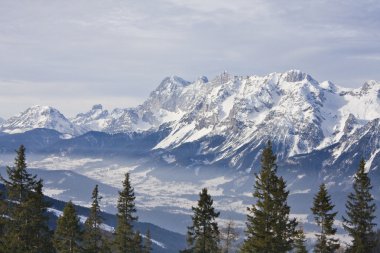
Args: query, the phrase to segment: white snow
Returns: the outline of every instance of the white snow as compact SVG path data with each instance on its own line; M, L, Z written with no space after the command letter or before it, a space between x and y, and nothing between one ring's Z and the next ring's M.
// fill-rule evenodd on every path
M368 173L373 164L372 165L374 158L375 160L375 157L379 154L380 150L380 149L375 150L373 153L372 153L370 157L366 162L365 169L366 173ZM373 170L374 170L379 166L375 164L375 166L373 166Z
M78 158L78 159L59 156L50 156L41 160L33 161L29 162L29 167L36 168L43 168L51 170L69 170L74 168L83 166L86 164L100 162L103 160L100 158Z
M170 164L170 163L174 163L176 160L175 156L173 155L165 155L161 157L166 161L166 162Z
M43 194L45 195L53 198L65 192L66 190L55 188L50 188L45 186L43 189Z
M306 214L295 214L293 213L288 216L292 219L295 218L296 218L296 219L299 223L303 223L304 224L309 222L308 220L308 216L310 215Z
M302 190L292 190L290 193L290 195L299 194L305 194L310 193L311 189L306 189Z

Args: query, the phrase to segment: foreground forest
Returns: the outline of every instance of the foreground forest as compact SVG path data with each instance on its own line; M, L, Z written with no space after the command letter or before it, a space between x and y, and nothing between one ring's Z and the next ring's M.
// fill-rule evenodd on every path
M13 167L7 167L7 178L0 176L6 190L1 193L0 206L0 252L120 252L152 252L152 240L150 231L135 231L133 224L138 218L135 203L134 189L131 184L130 175L126 173L117 204L117 225L111 232L104 228L100 207L101 197L99 193L98 185L94 185L90 213L86 221L82 224L71 201L67 203L53 231L48 226L49 219L47 212L49 205L43 198L43 181L27 171L24 145L19 147ZM256 176L253 193L253 203L248 209L244 241L237 246L239 236L233 222L229 222L226 227L219 227L217 220L220 214L213 206L213 200L206 187L201 190L197 206L193 207L192 223L188 228L188 247L181 252L308 252L308 246L302 224L294 218L290 218L290 207L287 202L289 193L286 182L283 178L277 175L276 155L273 153L271 143L269 142L262 152L261 161L261 170ZM379 234L373 221L376 215L376 207L371 193L372 185L365 168L365 161L362 160L353 179L352 191L348 196L346 204L346 212L343 216L343 227L352 239L349 246L335 238L337 214L334 210L334 203L325 184L321 184L319 190L310 206L316 223L320 229L316 236L316 241L313 246L314 252L379 252Z

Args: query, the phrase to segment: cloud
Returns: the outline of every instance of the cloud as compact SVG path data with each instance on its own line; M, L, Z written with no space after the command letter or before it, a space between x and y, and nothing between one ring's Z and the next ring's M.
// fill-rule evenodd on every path
M0 9L0 78L6 83L25 83L22 89L20 85L8 86L0 85L2 104L0 116L8 116L20 110L3 102L22 95L25 107L37 100L42 104L59 105L63 111L74 111L73 105L80 105L81 97L96 104L102 101L119 101L112 104L124 107L139 103L168 75L176 74L193 81L198 75L215 75L226 69L237 75L265 74L296 68L308 72L319 80L330 80L344 86L359 86L367 79L380 79L378 55L380 48L380 5L378 1L365 0L360 2L351 0L321 1L238 0L234 1L220 0L198 1L167 0L145 1L119 0L79 0L57 1L38 0L32 1L22 0L18 1L4 0ZM59 100L71 102L59 104Z

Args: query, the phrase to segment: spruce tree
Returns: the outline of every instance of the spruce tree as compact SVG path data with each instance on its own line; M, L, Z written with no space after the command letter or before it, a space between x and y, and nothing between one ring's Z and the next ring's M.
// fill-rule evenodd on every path
M334 220L337 213L332 211L334 207L331 201L331 198L326 188L325 184L322 184L318 192L314 198L313 205L311 209L314 215L314 218L317 224L321 229L320 233L316 234L317 240L314 250L314 252L319 253L331 253L336 251L340 246L338 240L332 237L335 235L337 229L333 227Z
M297 232L296 236L294 240L294 253L308 253L307 249L305 243L306 245L306 238L304 232L302 228L301 228L297 230Z
M117 225L116 227L114 244L117 252L124 253L128 252L132 252L135 247L134 242L134 238L135 234L133 231L133 222L137 221L138 217L134 214L136 213L135 202L134 190L131 185L130 180L129 173L125 173L125 179L123 182L123 190L119 192L119 197L117 205L118 212L117 215Z
M276 237L276 238L273 244L277 252L286 252L291 250L293 245L294 239L297 234L296 228L298 224L295 218L291 220L289 216L290 212L290 207L287 203L287 199L290 192L286 190L286 184L285 180L281 177L276 177L275 182L276 187L273 192L274 208L274 212L275 222L273 226L273 231Z
M45 200L42 190L43 186L42 180L38 180L35 190L31 196L28 202L28 209L31 215L31 230L28 231L33 235L32 240L29 245L33 248L30 252L38 253L42 252L47 253L54 252L52 238L52 230L51 232L48 225L49 221L49 218L47 214L47 209L49 205Z
M361 160L358 170L354 178L353 186L354 192L349 194L346 206L346 217L343 217L343 224L344 228L352 238L352 244L349 248L349 252L360 253L368 253L374 248L376 243L375 238L375 233L374 229L376 225L373 221L375 217L376 208L373 197L370 192L372 188L368 174L365 170L365 161Z
M13 167L7 167L8 180L1 176L0 179L4 184L7 192L6 215L10 218L6 220L4 226L4 234L3 239L5 243L5 252L10 252L14 253L21 252L51 252L47 249L51 248L51 234L48 228L48 217L46 211L48 204L44 200L42 192L42 180L37 180L35 175L30 174L27 170L25 152L25 148L22 144L17 151L15 162Z
M136 253L142 253L143 251L143 242L142 237L139 231L137 231L134 233L133 242L133 251L131 252Z
M101 212L99 203L102 197L99 196L98 185L96 185L92 193L92 204L90 210L89 216L86 221L84 225L83 243L83 247L86 253L102 253L107 251L107 245L105 237L102 236L102 231L100 225L104 222L101 216Z
M4 194L1 190L0 193L0 253L3 253L5 250L5 240L4 242L5 236L5 226L7 221L6 214L7 216L6 209L6 204Z
M144 240L143 253L151 253L153 249L152 246L152 242L151 235L149 227L147 231Z
M220 251L218 246L219 240L219 232L218 225L215 219L219 217L220 213L215 211L213 204L213 200L208 193L206 188L204 187L199 195L198 205L196 207L192 207L194 214L192 217L192 226L188 226L188 243L191 249L195 253L215 253Z
M261 252L265 253L278 252L286 252L291 250L293 245L293 241L296 234L296 228L297 224L296 220L289 218L290 208L287 204L287 198L289 193L286 189L286 184L283 178L277 176L277 172L276 157L272 150L272 146L269 141L262 154L261 161L261 169L259 174L256 174L253 197L257 200L255 204L248 208L246 238L241 248L241 252Z
M84 252L81 247L82 243L82 233L79 218L76 213L73 203L70 200L65 206L63 211L63 215L58 218L57 222L57 226L54 235L54 241L53 239L55 250L56 248L57 253L79 253Z

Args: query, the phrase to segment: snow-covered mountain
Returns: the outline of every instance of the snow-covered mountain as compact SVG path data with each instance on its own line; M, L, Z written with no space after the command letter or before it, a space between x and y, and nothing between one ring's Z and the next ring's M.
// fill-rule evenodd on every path
M7 121L1 129L13 133L12 129L33 130L17 134L0 134L0 157L2 165L12 165L15 150L21 143L27 147L29 166L43 170L70 170L90 179L92 185L98 182L116 188L120 187L123 174L130 171L136 189L139 215L148 221L173 231L184 233L190 219L191 210L200 189L207 187L215 200L216 208L222 212L222 219L234 218L243 230L246 217L246 207L252 203L253 172L258 172L261 151L267 140L271 139L278 158L279 172L287 181L290 193L289 202L295 217L300 217L308 232L313 232L313 219L309 214L313 196L320 183L324 182L328 186L340 217L343 213L346 196L351 189L352 177L362 157L367 161L367 168L374 184L373 192L377 204L380 205L380 187L374 183L380 181L378 170L380 162L380 83L370 80L358 89L348 89L337 86L330 82L319 82L306 73L294 70L283 73L273 73L266 76L232 77L225 73L212 80L202 77L194 82L187 82L177 77L166 78L144 103L136 108L107 110L97 104L89 112L80 114L73 119L52 116L60 113L48 111L49 118L58 122L64 120L70 127L60 128L55 124L36 124L44 117L37 113L24 113ZM58 180L50 180L42 170L41 176L46 176L47 193L60 199L73 198L77 203L88 204L89 199L84 197L81 191L72 191L69 182L88 182L83 177L75 176L64 177L57 171L48 172ZM115 207L115 195L105 194L105 206L111 212ZM85 129L83 135L78 131L69 139L61 138L62 133L68 133L68 129ZM5 128L9 122L18 122L18 128ZM35 127L44 127L53 129L32 129Z
M109 114L108 110L103 110L103 109L102 105L98 104L99 105L94 105L91 110L85 113L79 113L75 118L71 119L71 122L77 125L79 125L83 128L88 130L99 131L103 130L109 123L107 122L107 118Z
M79 126L75 125L71 122L62 114L56 109L49 106L38 106L38 105L29 108L23 112L15 116L10 118L5 122L1 126L0 131L12 134L25 132L34 129L39 128L43 128L52 129L64 134L77 135L83 133L83 129Z
M178 120L171 124L172 132L154 148L158 149L169 150L178 148L186 143L200 142L197 153L204 155L211 155L213 159L204 162L211 163L216 163L220 160L229 160L230 167L250 167L255 160L252 155L257 154L267 140L271 139L280 160L294 155L308 153L316 149L321 149L338 142L344 136L348 135L369 121L380 117L380 84L374 81L367 82L360 88L351 90L336 86L330 82L319 83L309 75L295 70L280 74L276 73L263 77L254 76L245 78L238 77L232 78L226 82L212 81L200 86L197 82L184 88L182 95L184 101L189 91L197 91L198 96L194 97L190 109ZM210 145L214 137L219 137L218 146Z
M299 154L303 154L322 149L336 143L350 135L370 121L380 117L380 83L373 81L366 82L361 88L349 89L337 86L328 81L319 82L309 75L298 70L291 70L284 73L273 73L266 76L231 76L225 73L210 80L202 76L192 83L175 76L165 78L142 105L132 108L121 109L117 108L109 112L100 105L96 105L88 112L79 114L70 121L56 110L49 107L32 107L21 114L8 120L2 127L3 132L12 133L21 132L35 128L50 128L62 133L77 135L91 130L109 133L141 132L146 130L159 132L164 128L167 133L155 146L152 150L163 150L168 153L178 152L189 143L195 143L197 147L196 155L206 157L200 162L204 164L215 164L226 161L230 167L241 168L249 168L258 159L253 157L267 140L271 139L280 160Z
M103 116L103 129L95 128L91 129L113 133L129 131L138 131L157 128L165 123L171 130L170 134L156 145L155 149L170 150L175 150L188 143L200 142L198 153L204 155L212 154L212 159L204 162L209 163L216 163L222 160L228 160L231 167L249 167L253 164L247 164L245 160L248 156L252 163L253 159L249 155L257 152L267 140L271 139L278 155L281 160L299 154L308 153L316 149L321 149L338 142L343 137L347 136L369 121L380 117L380 84L375 81L368 81L361 88L349 89L337 86L328 81L318 82L309 75L298 70L291 70L284 73L273 73L263 77L257 76L240 77L236 76L232 77L225 73L209 81L205 76L191 83L176 76L165 78L159 86L142 105L132 109L116 109L110 114ZM219 144L215 146L210 144L215 137L219 138ZM93 125L100 119L95 119Z
M4 123L6 120L0 117L0 125Z
M180 119L183 114L178 111L178 104L183 103L182 107L186 108L185 101L181 101L181 95L183 88L190 83L176 76L172 76L164 79L156 90L151 93L149 98L141 105L135 108L125 108L127 109L116 108L109 113L107 110L103 110L101 105L96 105L88 112L78 114L74 119L73 117L72 122L79 125L84 128L89 130L100 131L111 133L118 133L149 130L153 128L157 129L161 124Z

